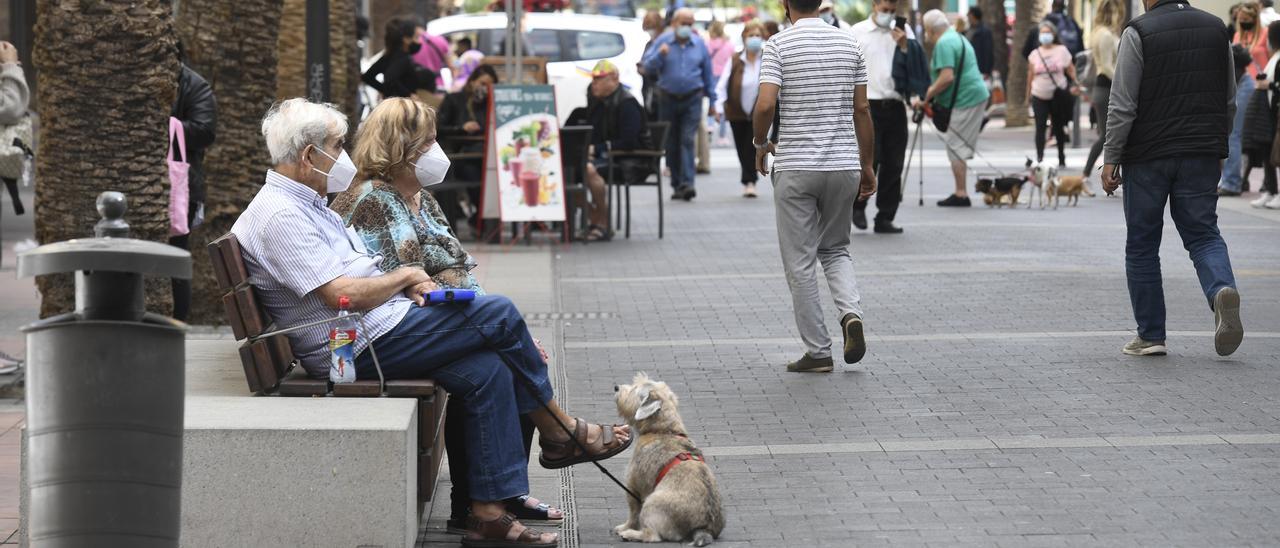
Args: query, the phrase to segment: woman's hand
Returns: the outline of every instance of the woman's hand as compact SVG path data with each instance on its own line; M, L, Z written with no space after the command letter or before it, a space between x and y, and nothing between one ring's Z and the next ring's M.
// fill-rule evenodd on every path
M467 121L462 127L465 132L470 133L478 133L481 129L481 125L474 121Z

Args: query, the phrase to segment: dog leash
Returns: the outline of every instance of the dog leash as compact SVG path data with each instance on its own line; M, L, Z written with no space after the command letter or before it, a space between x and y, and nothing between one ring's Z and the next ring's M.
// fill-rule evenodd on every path
M522 374L515 365L511 363L506 355L498 350L496 346L481 329L476 326L469 315L464 311L466 303L457 303L456 310L465 320L466 326L478 333L489 349L495 353L510 370L515 378L519 378L528 392L557 423L584 455L591 454L582 441L578 440L574 434L551 410L547 403L542 401L532 380ZM643 500L619 480L606 468L597 461L589 461L614 483L639 504L643 504ZM601 424L601 437L604 433L603 429L609 426ZM636 433L634 431L630 434L634 437Z

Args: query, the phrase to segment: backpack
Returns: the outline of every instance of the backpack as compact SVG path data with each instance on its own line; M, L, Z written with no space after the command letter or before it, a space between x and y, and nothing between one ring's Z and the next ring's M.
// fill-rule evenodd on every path
M14 124L0 128L0 178L12 180L17 180L22 178L27 160L32 157L31 148L33 141L33 128L30 114L25 114Z

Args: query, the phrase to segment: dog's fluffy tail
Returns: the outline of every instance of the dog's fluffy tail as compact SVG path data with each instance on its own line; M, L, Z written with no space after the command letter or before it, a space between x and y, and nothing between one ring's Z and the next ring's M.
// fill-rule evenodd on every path
M693 532L691 545L689 546L702 547L709 545L713 542L714 537L710 532L705 529L698 529Z

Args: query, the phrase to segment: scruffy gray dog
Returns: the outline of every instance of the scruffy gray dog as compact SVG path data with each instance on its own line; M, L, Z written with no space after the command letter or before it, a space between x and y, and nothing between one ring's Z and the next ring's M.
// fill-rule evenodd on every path
M725 523L721 499L714 477L701 452L689 438L677 410L678 399L665 383L653 381L645 373L638 373L630 385L615 386L615 400L619 413L631 427L635 442L627 479L628 487L643 500L643 505L628 496L630 511L628 520L614 530L623 540L647 542L677 541L692 540L691 545L701 547L709 544L720 535Z

